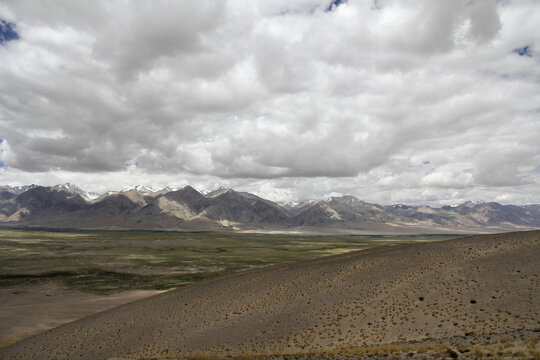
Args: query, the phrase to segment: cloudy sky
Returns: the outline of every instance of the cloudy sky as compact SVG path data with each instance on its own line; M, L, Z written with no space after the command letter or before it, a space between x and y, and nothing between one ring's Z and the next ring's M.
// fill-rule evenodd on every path
M35 183L45 185L72 182L90 191L117 190L138 183L157 187L191 185L205 191L221 185L255 193L274 200L299 200L326 197L333 194L353 194L364 200L381 203L450 204L470 199L514 203L540 203L540 2L533 0L413 0L362 0L336 1L320 0L136 1L0 0L0 183L16 185Z

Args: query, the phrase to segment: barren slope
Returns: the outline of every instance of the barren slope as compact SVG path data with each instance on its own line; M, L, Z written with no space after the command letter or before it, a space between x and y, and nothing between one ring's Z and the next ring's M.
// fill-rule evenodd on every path
M11 288L0 288L0 319L0 347L2 347L33 335L38 334L44 331L98 312L113 308L123 304L154 295L164 291L154 290L140 290L128 291L108 296L102 296L63 289L55 284L48 284L32 285L15 289Z
M69 359L92 359L158 357L175 357L191 354L225 354L286 353L338 349L343 347L457 336L472 333L498 333L537 328L540 321L539 261L540 257L540 231L479 236L436 243L399 246L365 251L254 271L162 294L113 309L55 329L0 350L0 358L5 359Z

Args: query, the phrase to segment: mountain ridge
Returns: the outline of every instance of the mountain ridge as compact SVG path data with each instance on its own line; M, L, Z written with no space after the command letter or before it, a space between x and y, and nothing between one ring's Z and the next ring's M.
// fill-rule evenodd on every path
M399 204L391 205L382 205L366 202L352 195L334 196L326 200L279 204L250 193L222 187L205 195L188 185L180 189L169 188L158 190L144 186L133 186L117 192L109 192L93 198L74 184L64 184L50 187L35 185L20 187L0 186L0 224L5 225L68 228L94 228L185 230L189 231L204 230L277 230L330 229L354 232L370 231L374 232L435 230L447 232L452 230L474 232L528 229L540 228L540 205L504 205L494 202L476 202L468 201L459 205L436 207Z

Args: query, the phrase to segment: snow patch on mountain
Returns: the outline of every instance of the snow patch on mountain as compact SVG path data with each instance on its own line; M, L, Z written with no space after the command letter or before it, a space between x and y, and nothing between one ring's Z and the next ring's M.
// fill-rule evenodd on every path
M63 184L59 184L54 186L53 188L59 190L64 190L79 195L86 200L92 200L96 199L100 197L100 194L99 194L95 192L89 192L82 189L76 185L69 183L65 183Z
M137 192L142 195L149 195L159 191L159 190L154 188L154 187L147 185L133 185L131 186L121 190L121 192L126 192L131 190L135 190Z

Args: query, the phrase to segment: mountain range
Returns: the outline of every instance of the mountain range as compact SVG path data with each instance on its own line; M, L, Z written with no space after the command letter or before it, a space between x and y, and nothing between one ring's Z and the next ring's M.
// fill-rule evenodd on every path
M540 205L504 205L494 202L468 202L458 205L438 208L426 206L390 205L386 206L365 202L353 196L333 197L327 200L278 204L250 193L221 188L206 194L202 194L190 186L179 189L168 188L157 190L144 186L136 186L117 192L109 192L102 195L86 192L71 183L49 187L33 185L20 187L0 186L0 224L10 226L99 229L149 229L198 231L205 230L290 231L329 231L354 233L441 232L482 232L540 228Z

